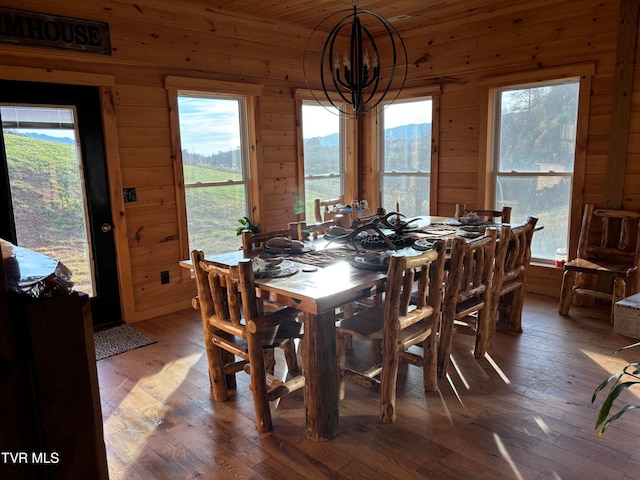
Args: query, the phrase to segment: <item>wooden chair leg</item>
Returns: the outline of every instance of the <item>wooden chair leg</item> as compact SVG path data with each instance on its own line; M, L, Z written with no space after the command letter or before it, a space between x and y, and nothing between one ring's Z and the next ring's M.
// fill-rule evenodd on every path
M235 379L235 375L224 375L224 368L226 356L229 352L214 345L212 345L207 349L209 364L209 372L213 397L215 401L225 401L228 397L228 377L231 376Z
M345 392L346 388L345 381L346 355L346 344L347 340L344 335L338 334L336 338L337 372L338 370L338 390L339 400L342 401L345 397Z
M522 332L522 314L525 294L524 290L524 286L513 292L512 300L508 322L510 329L515 332L520 333Z
M265 373L264 355L259 334L249 334L247 338L249 354L251 384L250 387L253 394L254 405L256 417L256 425L259 432L264 432L271 431L273 428L267 392Z
M423 382L425 391L438 391L437 368L437 336L433 334L423 342Z
M396 400L397 380L399 364L398 333L398 325L388 326L385 322L384 339L382 348L383 366L380 384L380 423L393 423L396 419Z
M448 368L450 361L450 355L452 350L453 332L453 320L447 321L443 314L443 321L441 329L439 346L438 351L438 376L442 378L446 377Z
M564 315L568 315L572 299L573 286L575 281L576 276L576 272L565 270L563 275L563 279L560 298L559 310L559 314Z
M478 313L478 320L476 330L475 345L473 355L477 358L483 358L485 355L489 347L488 343L491 328L490 309L486 306Z
M292 338L283 345L283 349L287 366L289 371L293 373L296 373L300 371L297 358L296 347L295 343Z
M275 370L275 353L273 348L264 349L264 359L265 371L271 375L273 375Z

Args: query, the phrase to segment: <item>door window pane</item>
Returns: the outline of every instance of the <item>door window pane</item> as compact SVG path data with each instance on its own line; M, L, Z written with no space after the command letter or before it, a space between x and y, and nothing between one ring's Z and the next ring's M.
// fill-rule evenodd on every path
M39 106L31 107L4 105L0 107L17 241L19 245L59 260L71 270L74 290L96 295L90 244L82 159L76 133L74 109Z
M379 123L381 130L381 180L382 206L388 211L395 211L399 205L401 213L409 217L428 214L430 210L430 184L432 121L432 100L428 98L398 102L384 107Z
M544 229L533 235L532 258L553 261L557 249L567 247L576 136L579 80L560 82L529 88L507 88L499 90L496 95L498 118L497 143L494 178L496 208L512 206L512 223L524 222L530 214L537 216Z
M306 222L315 223L313 205L314 199L318 198L323 200L337 198L342 194L344 181L343 136L341 126L342 122L336 108L303 102L302 109L302 120L304 163L305 195L305 204Z
M236 232L239 219L248 215L248 197L247 153L245 148L246 128L245 101L241 98L217 97L213 95L180 93L178 97L180 137L182 148L182 157L189 243L189 250L201 249L210 255L236 249L241 245Z

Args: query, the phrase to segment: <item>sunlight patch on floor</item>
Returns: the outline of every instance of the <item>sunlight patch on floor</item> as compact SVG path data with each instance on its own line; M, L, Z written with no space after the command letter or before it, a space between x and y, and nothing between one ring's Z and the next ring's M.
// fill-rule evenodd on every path
M511 384L511 382L504 372L502 370L495 362L488 353L487 354L486 352L485 357L490 364L505 383L506 384Z
M524 478L519 471L515 463L509 454L498 434L494 433L493 435L497 446L502 456L507 462L511 468L514 474L515 478L522 480Z
M450 357L450 362L453 367L456 371L465 388L468 390L470 389L470 386L459 367L454 358L452 354ZM452 382L451 382L449 374L447 374L447 377L452 385L452 388L454 388ZM456 394L457 396L457 391Z

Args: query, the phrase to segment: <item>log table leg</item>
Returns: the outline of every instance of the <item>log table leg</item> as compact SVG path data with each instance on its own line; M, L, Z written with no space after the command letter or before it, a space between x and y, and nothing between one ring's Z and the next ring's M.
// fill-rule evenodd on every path
M338 376L336 349L335 314L331 311L318 315L304 314L304 330L302 356L305 381L304 393L306 413L307 437L314 441L328 440L336 436L338 432L339 417Z

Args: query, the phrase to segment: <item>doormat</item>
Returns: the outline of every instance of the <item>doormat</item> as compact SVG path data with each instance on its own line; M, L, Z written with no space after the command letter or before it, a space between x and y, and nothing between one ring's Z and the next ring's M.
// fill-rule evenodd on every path
M122 353L158 342L136 330L130 324L124 324L103 330L94 332L94 339L96 358L97 361Z

